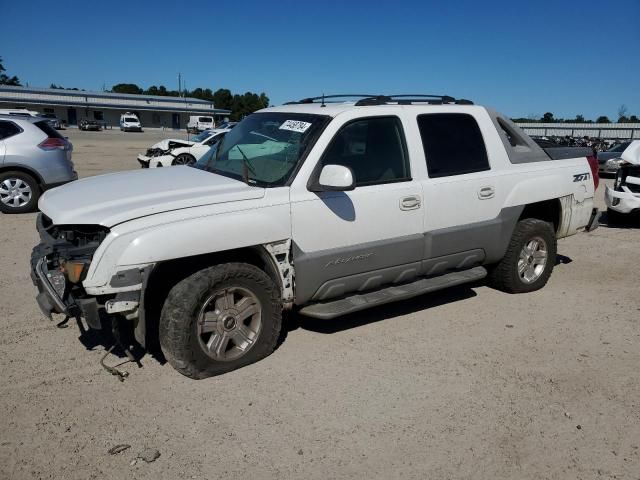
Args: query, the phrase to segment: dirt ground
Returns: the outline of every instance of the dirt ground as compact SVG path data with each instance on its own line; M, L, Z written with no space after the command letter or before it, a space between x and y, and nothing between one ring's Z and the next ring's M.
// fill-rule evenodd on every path
M148 355L141 360L143 368L125 365L131 376L122 383L99 367L104 348L81 335L75 325L61 330L40 315L28 269L30 249L39 241L34 226L35 214L14 216L0 215L0 372L0 479L153 479L204 478L315 479L361 478L380 479L640 479L640 302L637 267L640 226L610 228L605 223L594 232L559 241L560 262L544 290L527 295L508 295L481 285L457 288L326 322L295 316L288 320L289 333L275 353L261 362L223 376L192 382ZM75 146L74 161L81 176L138 167L135 156L158 139L173 136L170 132L123 133L66 131ZM157 449L161 456L151 464L135 458L146 448ZM115 456L107 451L119 443L131 446ZM596 194L602 208L603 187Z

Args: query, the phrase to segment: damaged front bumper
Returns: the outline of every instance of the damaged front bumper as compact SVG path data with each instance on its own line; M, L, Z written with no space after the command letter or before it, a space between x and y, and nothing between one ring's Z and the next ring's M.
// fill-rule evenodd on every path
M170 154L151 156L140 154L137 156L137 160L140 164L142 168L151 168L171 166L175 157Z
M605 202L608 208L620 213L627 214L640 211L640 193L634 193L626 186L621 186L619 191L611 188L607 185L605 192Z
M137 156L137 160L140 164L142 169L143 168L149 168L151 157L144 155L141 154Z
M53 314L60 314L70 317L83 317L91 328L101 329L101 323L97 298L77 296L73 286L68 280L62 271L54 267L49 256L42 256L43 244L39 244L33 251L31 265L31 278L38 291L36 300L44 316L51 320Z

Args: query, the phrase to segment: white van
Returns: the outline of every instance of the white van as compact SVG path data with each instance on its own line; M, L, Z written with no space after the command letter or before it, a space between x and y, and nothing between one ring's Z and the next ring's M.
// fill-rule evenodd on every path
M140 121L135 113L127 112L122 114L120 118L120 131L142 131L142 126Z
M187 125L187 133L198 133L207 130L213 129L214 125L213 117L207 116L190 116Z

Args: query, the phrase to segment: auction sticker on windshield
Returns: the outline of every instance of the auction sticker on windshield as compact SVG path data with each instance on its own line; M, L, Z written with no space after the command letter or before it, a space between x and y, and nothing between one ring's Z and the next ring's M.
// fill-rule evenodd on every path
M300 133L304 133L312 124L312 123L302 121L292 120L286 120L278 129L292 131Z

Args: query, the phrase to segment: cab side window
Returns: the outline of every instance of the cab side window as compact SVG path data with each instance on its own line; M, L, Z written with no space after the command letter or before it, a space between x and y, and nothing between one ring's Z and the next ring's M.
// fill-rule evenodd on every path
M473 116L466 114L452 114L429 114L419 115L417 119L423 145L429 177L436 178L485 171L490 169L486 148L478 125Z
M333 164L347 166L353 171L356 187L404 181L411 180L408 156L401 121L396 117L373 117L354 121L342 127L340 131L336 134L321 160L321 165Z

